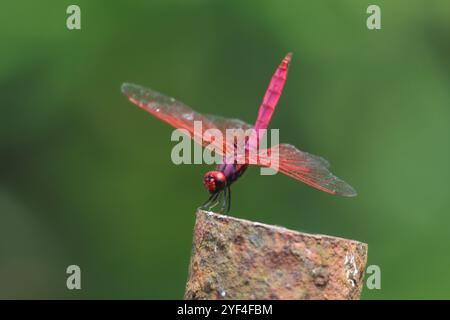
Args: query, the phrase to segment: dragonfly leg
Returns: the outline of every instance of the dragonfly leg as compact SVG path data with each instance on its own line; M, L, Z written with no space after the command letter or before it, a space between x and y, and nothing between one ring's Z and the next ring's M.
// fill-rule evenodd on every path
M212 205L217 199L219 195L219 192L218 192L211 194L211 196L209 198L200 208L204 210L211 211L209 210L215 206L216 205Z
M228 211L228 193L229 189L227 186L223 191L222 205L220 211L220 213L227 213Z
M212 194L211 194L207 201L201 205L201 209L202 208L208 204L210 203L214 196L216 196L216 194L214 193Z
M227 186L227 208L226 212L227 214L230 210L231 206L231 187L229 186Z
M216 207L218 204L223 203L223 190L220 191L216 193L217 196L213 198L210 205L209 206L208 211L212 211L212 209ZM222 210L218 211L221 212L222 212Z

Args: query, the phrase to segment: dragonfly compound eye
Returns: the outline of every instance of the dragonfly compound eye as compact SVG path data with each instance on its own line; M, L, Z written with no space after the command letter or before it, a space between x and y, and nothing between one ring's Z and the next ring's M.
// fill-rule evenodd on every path
M206 188L211 192L216 192L222 190L226 185L226 178L224 174L220 171L209 171L211 172L207 172L204 176L203 183Z

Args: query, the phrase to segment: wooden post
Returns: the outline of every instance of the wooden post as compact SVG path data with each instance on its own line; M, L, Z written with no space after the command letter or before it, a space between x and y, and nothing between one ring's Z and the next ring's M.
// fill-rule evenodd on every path
M356 241L324 235L308 234L274 226L198 210L196 220L188 279L184 299L359 299L363 285L364 273L367 257L367 245Z

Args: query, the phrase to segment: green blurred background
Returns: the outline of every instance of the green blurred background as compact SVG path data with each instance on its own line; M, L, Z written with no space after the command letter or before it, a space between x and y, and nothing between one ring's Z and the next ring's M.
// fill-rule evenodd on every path
M362 298L450 298L450 196L449 192L450 132L450 3L444 0L346 1L119 1L18 1L2 3L0 13L0 109L0 298L182 298L186 282L196 207L208 197L202 185L202 174L211 167L200 165L175 166L170 160L172 128L129 103L119 90L124 80L141 84L173 96L201 112L219 114L252 122L271 75L288 50L295 53L285 91L271 125L280 129L281 140L331 160L333 172L353 185L360 194L354 199L333 197L281 175L261 177L254 167L234 187L231 215L309 232L322 233L360 240L369 244L369 263L381 266L382 290L364 290ZM82 291L66 290L66 266L77 263L82 269ZM81 7L82 30L69 31L66 27L66 6L75 3ZM382 30L371 31L366 28L368 4L379 4L382 14Z

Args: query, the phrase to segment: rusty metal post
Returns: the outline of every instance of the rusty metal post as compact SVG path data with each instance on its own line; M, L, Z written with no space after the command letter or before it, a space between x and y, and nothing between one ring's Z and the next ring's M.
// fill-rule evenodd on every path
M367 245L356 241L324 235L308 234L274 226L198 210L194 232L193 244L188 279L184 299L359 299L363 284L365 266L367 261Z

